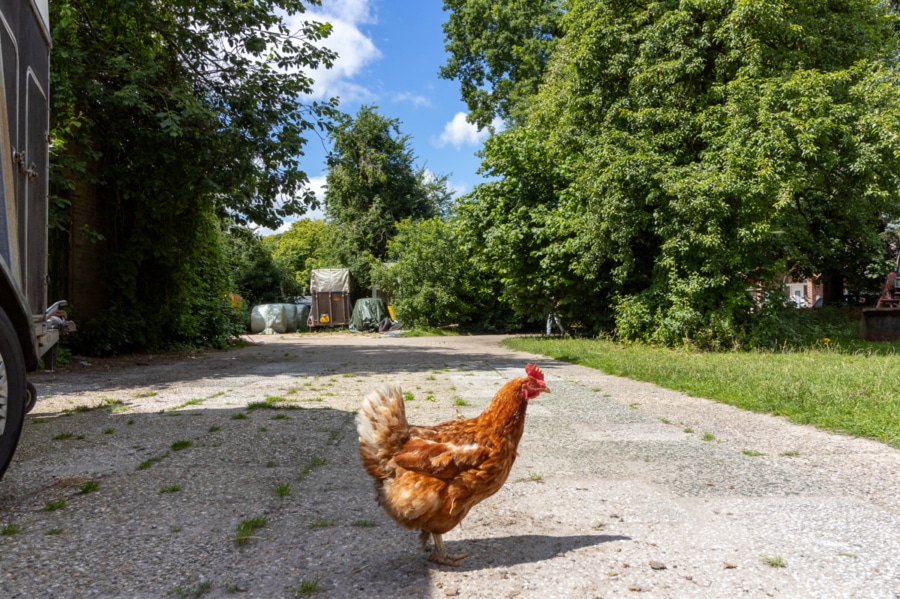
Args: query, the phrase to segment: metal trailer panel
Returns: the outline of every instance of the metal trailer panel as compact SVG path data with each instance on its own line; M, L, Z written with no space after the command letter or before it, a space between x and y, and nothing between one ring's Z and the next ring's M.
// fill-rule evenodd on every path
M8 142L11 149L14 172L13 181L15 201L5 205L6 229L9 235L8 247L0 247L0 254L6 258L15 279L33 314L43 316L47 306L47 232L49 184L48 179L49 104L48 97L49 75L49 39L46 29L46 6L13 0L0 0L0 48L4 71L8 76L4 78L7 117L9 123Z
M37 359L56 344L59 332L56 324L50 325L47 313L47 297L49 122L49 64L50 42L47 0L0 0L0 64L3 74L0 108L3 124L0 140L2 144L2 180L0 184L0 256L4 278L2 294L5 309L13 322L26 356L27 368L31 370L37 367Z
M311 323L311 328L323 327L348 326L351 320L350 293L343 291L324 291L312 293L312 305L310 313Z

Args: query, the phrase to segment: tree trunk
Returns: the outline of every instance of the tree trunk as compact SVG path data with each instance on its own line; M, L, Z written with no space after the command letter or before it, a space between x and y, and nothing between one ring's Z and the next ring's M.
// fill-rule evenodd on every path
M826 273L822 275L823 283L823 305L835 304L839 304L843 302L844 288L844 277L838 273Z

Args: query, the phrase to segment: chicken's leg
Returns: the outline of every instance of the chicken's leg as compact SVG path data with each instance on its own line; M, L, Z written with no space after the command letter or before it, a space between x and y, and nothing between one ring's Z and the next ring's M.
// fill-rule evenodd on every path
M462 554L452 555L448 554L442 539L442 535L437 533L431 533L434 541L434 550L428 559L441 564L457 567L461 565L459 561L466 557L466 554Z

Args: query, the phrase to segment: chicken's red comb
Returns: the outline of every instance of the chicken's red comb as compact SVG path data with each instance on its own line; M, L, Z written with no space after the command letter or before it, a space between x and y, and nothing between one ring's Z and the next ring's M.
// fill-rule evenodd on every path
M531 377L539 380L544 382L544 374L538 366L534 364L527 364L525 368L526 374Z

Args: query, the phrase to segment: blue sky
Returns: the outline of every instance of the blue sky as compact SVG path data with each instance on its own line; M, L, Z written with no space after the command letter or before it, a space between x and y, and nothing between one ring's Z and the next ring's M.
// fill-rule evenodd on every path
M478 131L464 120L468 109L460 98L458 82L439 79L438 70L446 61L442 25L447 16L440 0L322 0L322 6L312 7L301 17L333 23L333 34L321 44L338 52L340 57L332 69L311 74L316 79L314 100L340 96L342 111L354 115L362 104L375 105L383 116L399 119L401 133L411 136L410 146L417 157L417 166L424 166L434 173L449 175L450 188L458 195L471 190L474 185L482 180L476 173L480 162L476 155L488 133ZM326 172L324 163L328 141L312 138L307 146L303 166L320 200ZM322 217L321 212L311 212L308 217Z

